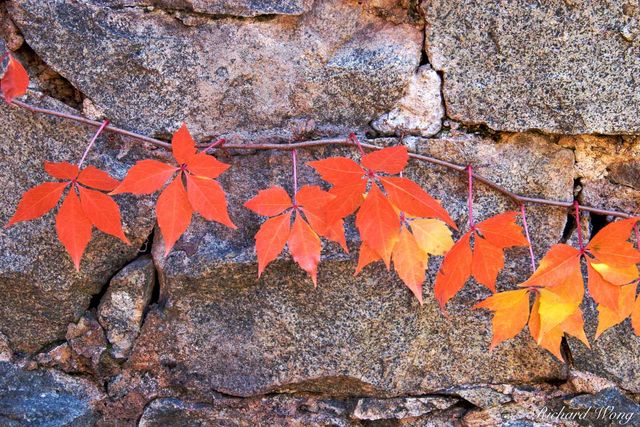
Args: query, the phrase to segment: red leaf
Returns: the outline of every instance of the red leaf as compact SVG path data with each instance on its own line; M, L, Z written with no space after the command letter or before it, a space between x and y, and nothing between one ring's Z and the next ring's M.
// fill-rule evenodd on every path
M188 171L196 175L212 178L216 178L228 169L231 166L217 160L214 156L201 152L191 157L186 163Z
M621 286L615 285L607 281L593 268L591 263L587 261L588 281L588 287L589 293L594 301L599 304L614 310L617 308Z
M360 246L358 262L354 276L360 273L364 267L376 261L381 260L381 257L377 253L367 246L367 244L363 242Z
M555 244L551 248L540 262L539 266L531 277L520 285L521 287L536 286L546 287L557 285L562 283L577 270L580 271L580 252L579 250L565 244Z
M81 205L84 212L87 217L96 228L121 240L126 244L130 244L122 229L120 209L113 199L107 195L98 191L85 188L78 185Z
M292 202L288 193L281 187L274 186L265 190L260 190L256 196L245 203L244 206L256 213L265 216L273 216L278 215L292 206Z
M62 204L56 217L56 230L59 239L71 257L77 271L79 271L81 258L91 238L92 223L85 214L80 201L74 190L72 188Z
M173 134L172 141L172 153L178 164L186 164L196 153L196 147L195 142L189 132L185 123L183 123L181 127Z
M260 277L267 265L276 258L282 251L289 237L290 231L291 212L287 212L281 215L271 218L264 222L255 236L256 244L256 250L258 261L258 277Z
M357 214L355 223L360 233L361 239L382 258L389 270L393 248L399 237L400 222L399 217L389 202L376 185L372 185L371 189Z
M15 59L10 55L8 55L8 65L4 74L0 82L0 88L2 91L4 98L7 103L11 103L15 97L19 97L25 94L27 90L29 82L29 77L25 69L20 62Z
M530 246L521 228L516 222L516 218L520 213L512 211L494 216L476 225L476 227L487 241L501 249L517 246Z
M150 194L159 190L166 182L178 169L178 168L169 165L155 160L143 160L138 162L128 171L127 175L117 188L110 194L130 193L137 194Z
M354 161L345 157L333 157L331 158L308 162L308 165L315 169L321 176L324 180L334 185L347 185L355 181L356 182L360 180L364 175L364 170Z
M300 266L304 270L310 275L315 286L317 286L317 266L320 260L321 244L319 237L303 219L300 215L296 215L292 229L287 242L290 252L293 258Z
M78 166L67 162L52 162L44 161L44 167L45 171L51 176L58 179L67 180L71 180L75 179L78 175L79 171Z
M182 183L180 174L163 191L158 198L156 209L158 223L165 243L165 256L170 252L175 243L186 230L191 222L192 211L187 194Z
M42 216L54 207L55 207L68 183L47 182L30 189L24 193L18 205L15 213L5 226L8 227L17 222L30 220Z
M591 240L586 248L600 261L614 267L623 267L640 262L640 251L636 250L628 240L632 229L639 218L635 217L610 223L598 232Z
M82 170L78 176L78 182L92 188L105 191L113 191L119 185L119 181L111 177L108 173L93 166L88 166Z
M395 146L372 152L362 157L361 162L365 168L378 172L382 172L390 174L396 174L401 172L406 167L408 160L408 152L406 146Z
M355 212L361 205L364 199L363 194L366 190L367 181L362 179L355 181L348 185L336 186L330 189L329 193L336 197L328 203L325 209L326 212L325 217L327 223L333 223Z
M470 233L465 233L446 255L436 276L434 288L435 296L443 310L447 302L461 290L471 274L472 268L472 254L470 244Z
M412 216L431 218L439 218L453 228L457 229L456 225L447 212L440 204L440 203L423 190L418 184L406 178L400 177L381 177L380 179L383 184L391 202L402 211Z
M340 244L346 253L348 253L348 249L345 238L343 221L339 219L329 224L326 219L327 204L336 198L335 196L317 186L303 186L296 195L297 202L310 225L316 233Z
M210 221L216 221L233 229L238 229L229 217L227 207L227 203L224 191L217 181L209 178L191 175L187 175L187 188L188 198L194 211L201 215L206 219Z

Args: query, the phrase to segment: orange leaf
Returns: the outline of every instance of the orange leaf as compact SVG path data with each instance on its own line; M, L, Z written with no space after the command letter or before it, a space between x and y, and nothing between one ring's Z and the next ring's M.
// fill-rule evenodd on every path
M364 176L364 170L354 161L345 157L334 157L330 158L308 162L307 164L316 170L324 180L334 185L346 185L359 180Z
M591 240L586 248L601 262L609 265L613 267L623 267L640 262L640 251L636 250L631 243L627 241L635 224L640 219L636 217L622 220L610 223L598 232Z
M238 229L232 221L229 216L227 208L227 203L224 191L218 182L210 178L191 175L187 175L187 192L189 201L193 210L209 221L216 221L233 229Z
M421 305L423 304L422 293L422 288L428 261L428 256L418 245L415 238L406 227L402 227L400 232L398 241L393 249L392 256L394 268L400 278L416 297Z
M555 244L551 248L540 262L539 266L531 277L520 285L521 287L534 286L553 286L563 282L576 271L580 271L580 251L577 249L565 244Z
M91 222L84 212L79 199L74 190L72 188L62 204L56 217L56 230L59 239L71 257L77 271L79 271L81 258L91 237L92 226Z
M186 164L196 153L196 145L185 123L183 123L179 129L173 134L171 143L173 156L179 164Z
M598 305L598 325L595 336L596 339L604 332L608 329L620 323L633 313L637 284L633 282L632 284L621 286L616 307L612 308L602 305Z
M282 251L289 237L290 231L291 212L290 211L278 216L271 218L264 222L255 236L256 244L256 250L258 262L258 277L260 277L267 265L277 257Z
M529 290L521 289L523 290L514 290L497 293L487 298L473 307L476 308L482 308L490 310L494 312L492 323L493 335L490 347L492 349L502 342L516 336L526 325L529 318Z
M318 186L303 186L296 195L296 200L310 225L316 233L340 244L344 250L348 253L344 231L343 221L339 219L330 224L326 220L326 207L329 202L335 199L335 196L328 192L323 190Z
M343 185L334 187L329 190L329 193L336 197L328 203L325 209L326 213L325 218L328 223L333 223L355 212L361 205L364 199L363 194L366 190L367 181L362 179L361 179L348 185Z
M244 206L249 209L260 215L269 216L273 216L278 215L292 206L292 202L290 196L282 187L275 186L264 190L259 191L256 196L245 203Z
M635 300L631 316L631 323L634 331L637 336L640 336L640 296L638 296Z
M4 74L0 82L0 88L2 91L4 98L7 103L11 103L15 97L19 97L25 94L27 90L29 82L29 77L25 69L20 62L15 59L10 55L8 55L8 64Z
M432 218L439 218L453 228L457 229L456 225L447 212L438 201L433 198L416 183L406 178L400 177L379 177L382 182L391 202L402 211L412 216Z
M360 246L359 253L358 263L354 275L356 275L360 273L364 267L376 261L381 260L380 256L376 252L369 248L367 244L363 242Z
M228 169L231 166L217 160L214 156L201 152L191 157L186 163L188 171L195 175L208 177L211 178L216 178Z
M150 159L139 161L128 171L127 175L117 188L110 194L130 193L137 194L150 194L159 190L166 182L178 169L162 162Z
M470 244L470 233L465 233L446 255L436 276L434 288L435 296L443 310L446 304L464 285L471 274L472 264L472 254Z
M108 173L93 166L88 166L81 171L78 176L78 182L85 185L99 190L108 191L112 191L119 185L119 181L111 177Z
M471 270L473 275L477 282L483 285L495 293L496 291L496 282L498 274L504 267L504 255L502 249L495 246L487 240L477 235L474 239L474 245Z
M623 285L628 284L638 279L639 275L638 267L634 264L629 265L625 267L613 267L606 264L589 261L595 271L596 271L601 275L603 279L615 285Z
M300 266L304 270L310 275L315 286L317 286L317 266L320 260L321 244L319 237L304 220L300 215L296 215L287 243L291 254L293 258Z
M81 205L84 212L87 217L96 228L121 240L126 244L130 244L122 229L120 209L113 199L105 194L97 191L78 186Z
M521 228L516 222L517 212L510 211L494 216L477 224L476 228L490 243L499 248L503 249L516 246L530 246Z
M604 279L592 266L591 262L587 262L588 280L588 285L589 293L594 301L598 304L612 309L616 309L618 302L621 287L613 284Z
M44 161L44 167L45 171L51 176L58 179L67 180L73 180L78 176L79 170L77 166L68 162L52 162Z
M378 172L382 172L390 174L398 174L406 167L408 160L408 152L406 146L395 146L382 149L383 150L374 151L362 157L361 162L365 168Z
M186 230L191 222L192 210L187 193L184 188L181 177L179 174L163 191L158 198L156 206L157 219L165 244L165 257L170 252L176 242Z
M399 237L400 221L398 216L392 206L376 185L372 185L371 189L357 214L355 223L360 233L361 239L382 258L389 270L392 251Z
M54 207L55 207L68 183L47 182L30 189L24 193L18 205L15 213L5 226L5 228L10 226L17 222L30 220L42 216Z
M584 286L580 270L577 270L561 283L552 287L539 289L539 298L540 306L539 310L540 318L540 330L543 335L563 322L577 310L582 301L584 294Z

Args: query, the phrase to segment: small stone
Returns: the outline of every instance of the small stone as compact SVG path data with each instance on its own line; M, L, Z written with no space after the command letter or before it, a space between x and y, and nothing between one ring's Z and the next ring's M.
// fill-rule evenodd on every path
M106 292L102 299L98 308L98 320L106 332L108 341L112 346L110 350L112 357L119 359L126 358L135 341L140 329L144 312L150 302L155 281L155 269L151 257L147 255L137 259L125 267L112 279Z
M445 410L456 404L459 400L454 398L440 397L421 397L419 398L393 398L385 399L367 398L359 399L353 414L353 417L360 420L383 420L411 418L425 415L437 411Z
M12 360L13 356L13 352L12 352L8 338L3 334L0 331L0 362L9 362Z
M90 312L84 315L76 324L70 323L67 331L66 338L72 351L77 355L83 357L89 361L94 369L98 367L102 353L107 349L107 343L103 329L96 319L94 314Z
M631 187L637 190L640 190L640 160L631 159L631 160L619 162L609 165L609 179L615 183Z
M508 395L495 390L489 386L467 386L446 391L458 396L470 403L480 408L485 409L507 403L512 401L512 397Z
M440 129L444 111L441 94L441 77L428 65L419 68L417 72L410 81L406 94L391 111L384 114L372 123L373 128L385 135L396 135L405 134L417 135L425 137L435 135Z

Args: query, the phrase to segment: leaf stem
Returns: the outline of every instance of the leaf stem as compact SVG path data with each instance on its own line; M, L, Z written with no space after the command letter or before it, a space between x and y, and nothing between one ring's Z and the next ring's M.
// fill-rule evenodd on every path
M536 269L536 262L534 253L530 236L527 219L526 214L526 210L524 202L521 206L521 212L523 223L526 238L529 244L529 251L532 269L534 273Z
M468 175L468 200L467 200L469 215L469 227L471 231L475 228L473 212L473 167L469 164L466 168Z
M350 138L338 137L297 142L288 144L278 143L263 143L245 144L241 143L231 144L223 144L226 149L249 150L280 150L284 151L298 149L308 149L317 147L336 146L354 146L354 142ZM572 208L573 202L562 201L531 197L517 194L480 175L474 174L475 180L511 199L515 204L527 203L566 208ZM73 121L97 128L101 126L101 122L84 117L34 106L19 100L13 100L11 104L34 113L43 114ZM168 142L142 135L113 126L106 126L104 131L117 134L170 150L172 145ZM466 166L461 165L433 157L409 152L409 157L420 161L440 166L460 172L466 172ZM630 218L632 215L620 211L603 209L588 206L580 205L581 210L598 214L623 218ZM356 144L362 155L365 150L379 150L383 147L361 142L356 138ZM205 148L209 145L198 145L198 148Z
M354 142L357 146L360 152L361 156L364 156L365 154L361 143L359 139L356 134L352 132L352 133L349 134L348 139L349 140Z
M202 150L203 153L205 153L209 150L214 148L219 147L225 144L226 140L225 138L221 138L214 141Z
M98 129L89 143L84 152L79 162L78 163L78 168L82 168L81 167L87 156L90 150L94 144L98 137L108 125L109 124L109 120L104 120L102 124Z
M293 198L294 200L294 207L297 207L297 202L296 197L298 190L297 168L297 150L293 149L295 150L292 150L292 164L293 174L294 194Z
M581 252L585 251L584 250L584 246L582 230L580 218L580 206L578 202L574 201L573 205L575 210L575 215L577 227L578 241L579 247Z

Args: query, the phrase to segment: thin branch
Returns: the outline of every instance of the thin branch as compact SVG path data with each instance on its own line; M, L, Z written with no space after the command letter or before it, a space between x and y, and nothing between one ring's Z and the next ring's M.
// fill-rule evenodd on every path
M109 120L104 120L102 124L94 135L90 142L86 148L81 158L78 163L78 168L82 168L81 167L85 160L89 152L93 146L98 137L109 123Z
M351 146L360 149L379 150L384 147L359 142L356 146L349 136L340 138L329 138L285 144L268 143L264 144L223 144L224 148L228 149L249 150L287 150L304 149L325 146ZM546 205L570 209L574 206L573 202L569 202L530 197L517 194L508 190L500 185L480 175L473 173L473 178L479 182L511 199L517 205L524 203ZM39 113L74 121L98 128L103 123L83 117L34 106L14 99L11 104L35 113ZM115 126L110 125L105 127L104 131L122 135L139 141L149 143L167 149L171 148L170 143L122 129ZM460 172L466 172L466 166L457 164L436 158L409 152L409 157L418 160L451 169ZM588 206L579 205L580 210L597 214L625 218L629 218L632 216L622 211L600 209ZM209 148L208 144L198 144L199 148Z
M468 195L467 202L469 215L468 217L469 227L470 231L475 229L474 217L473 212L473 169L472 165L468 165L466 168L468 176Z
M529 231L528 223L526 215L526 210L524 202L521 206L521 212L522 218L526 239L529 244L529 251L532 269L532 272L535 272L536 268L536 264L535 257Z

